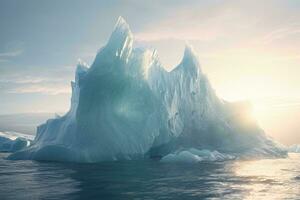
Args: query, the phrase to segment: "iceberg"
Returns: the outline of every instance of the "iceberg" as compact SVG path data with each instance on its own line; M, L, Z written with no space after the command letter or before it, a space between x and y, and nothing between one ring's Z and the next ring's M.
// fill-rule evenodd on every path
M230 154L235 155L259 155L277 157L286 155L286 151L278 144L266 135L254 120L243 117L249 112L249 104L244 102L231 103L221 99L217 96L208 79L202 70L195 52L191 46L186 46L182 60L179 65L169 72L162 66L155 51L133 47L133 36L128 24L121 16L117 22L107 44L99 50L92 65L89 66L82 61L78 63L75 75L75 81L71 83L72 90L71 105L69 112L63 116L48 120L37 128L37 133L35 139L29 147L10 155L9 159L28 159L73 162L97 162L111 160L123 160L151 158L163 158L163 160L172 160L172 156L180 159L199 160L203 159L214 160L210 157ZM210 156L203 155L203 149L209 151Z
M0 132L0 152L14 152L19 151L29 146L33 138L29 135L13 132Z
M295 144L288 147L288 152L293 153L300 153L300 145L299 144Z

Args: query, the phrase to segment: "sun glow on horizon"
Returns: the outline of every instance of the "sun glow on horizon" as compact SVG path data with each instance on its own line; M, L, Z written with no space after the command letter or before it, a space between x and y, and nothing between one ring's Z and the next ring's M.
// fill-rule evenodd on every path
M270 48L270 50L266 49L262 50L257 46L257 51L252 47L247 50L240 51L239 49L229 50L225 50L217 53L213 56L205 55L201 55L201 50L196 49L199 54L201 66L211 82L213 87L219 97L231 102L242 101L247 101L251 103L252 107L252 116L266 132L269 135L282 143L289 144L294 143L289 138L296 133L295 127L299 127L296 120L299 116L300 110L300 83L298 80L298 75L300 72L300 68L297 67L298 58L292 55L288 56L284 53L276 52ZM247 49L246 43L243 49Z

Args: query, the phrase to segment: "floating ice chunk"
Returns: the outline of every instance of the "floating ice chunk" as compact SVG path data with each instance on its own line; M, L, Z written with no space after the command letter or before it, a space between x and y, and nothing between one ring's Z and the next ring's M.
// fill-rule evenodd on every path
M193 148L189 149L189 151L194 154L197 155L205 160L214 161L218 161L231 160L237 158L234 156L229 154L221 153L215 150L213 151L205 150L200 150Z
M25 138L26 137L19 137L15 136L18 135L17 133L7 132L0 132L0 152L15 152L21 150L30 145L30 140ZM22 135L26 135L24 134L19 134ZM30 137L29 135L28 138Z
M236 158L235 156L227 154L223 154L217 151L211 151L204 149L205 150L200 150L193 148L190 149L181 151L180 151L176 153L172 153L165 156L160 160L163 162L178 162L191 163L195 163L203 161L210 161L214 162L216 161L220 162L221 161L232 160Z
M163 162L173 162L190 163L196 163L202 161L203 159L197 155L194 154L188 151L181 151L181 152L174 154L169 154L165 156L160 160Z

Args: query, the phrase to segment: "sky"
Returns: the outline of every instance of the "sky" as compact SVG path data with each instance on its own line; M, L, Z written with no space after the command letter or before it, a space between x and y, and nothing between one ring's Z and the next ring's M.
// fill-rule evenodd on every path
M216 0L167 0L161 1L155 0L147 1L129 0L121 1L113 0L109 1L93 0L85 1L81 0L53 0L49 1L31 0L0 0L0 114L39 112L54 112L61 113L68 110L70 101L70 81L74 79L74 71L79 58L91 64L98 50L106 43L118 17L123 16L129 24L135 38L134 46L156 49L163 65L169 70L175 67L181 60L185 44L190 44L198 54L202 69L206 73L218 95L228 101L249 100L253 105L253 115L266 132L279 141L286 144L300 143L300 21L300 0L266 0L262 1Z

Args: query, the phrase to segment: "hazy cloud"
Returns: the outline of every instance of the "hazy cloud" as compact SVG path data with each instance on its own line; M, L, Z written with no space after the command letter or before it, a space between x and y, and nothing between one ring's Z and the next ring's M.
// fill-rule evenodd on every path
M13 57L21 55L23 52L24 51L20 49L20 50L11 51L7 52L4 52L0 53L0 57Z
M64 66L60 67L55 67L49 68L45 70L41 70L38 66L32 66L28 67L21 67L18 73L15 73L15 69L8 69L5 74L0 74L0 93L5 94L3 93L12 94L35 94L39 93L41 94L48 95L69 94L71 91L70 81L73 80L75 67Z
M63 85L55 85L49 84L51 85L36 84L31 85L25 86L23 85L8 91L8 93L16 93L20 94L25 93L40 93L50 95L67 94L71 93L70 84L69 86Z
M288 37L293 35L298 34L300 38L300 24L295 23L287 26L286 25L282 28L277 29L267 34L263 39L263 40L265 44L273 42L277 40L284 39L288 38Z

